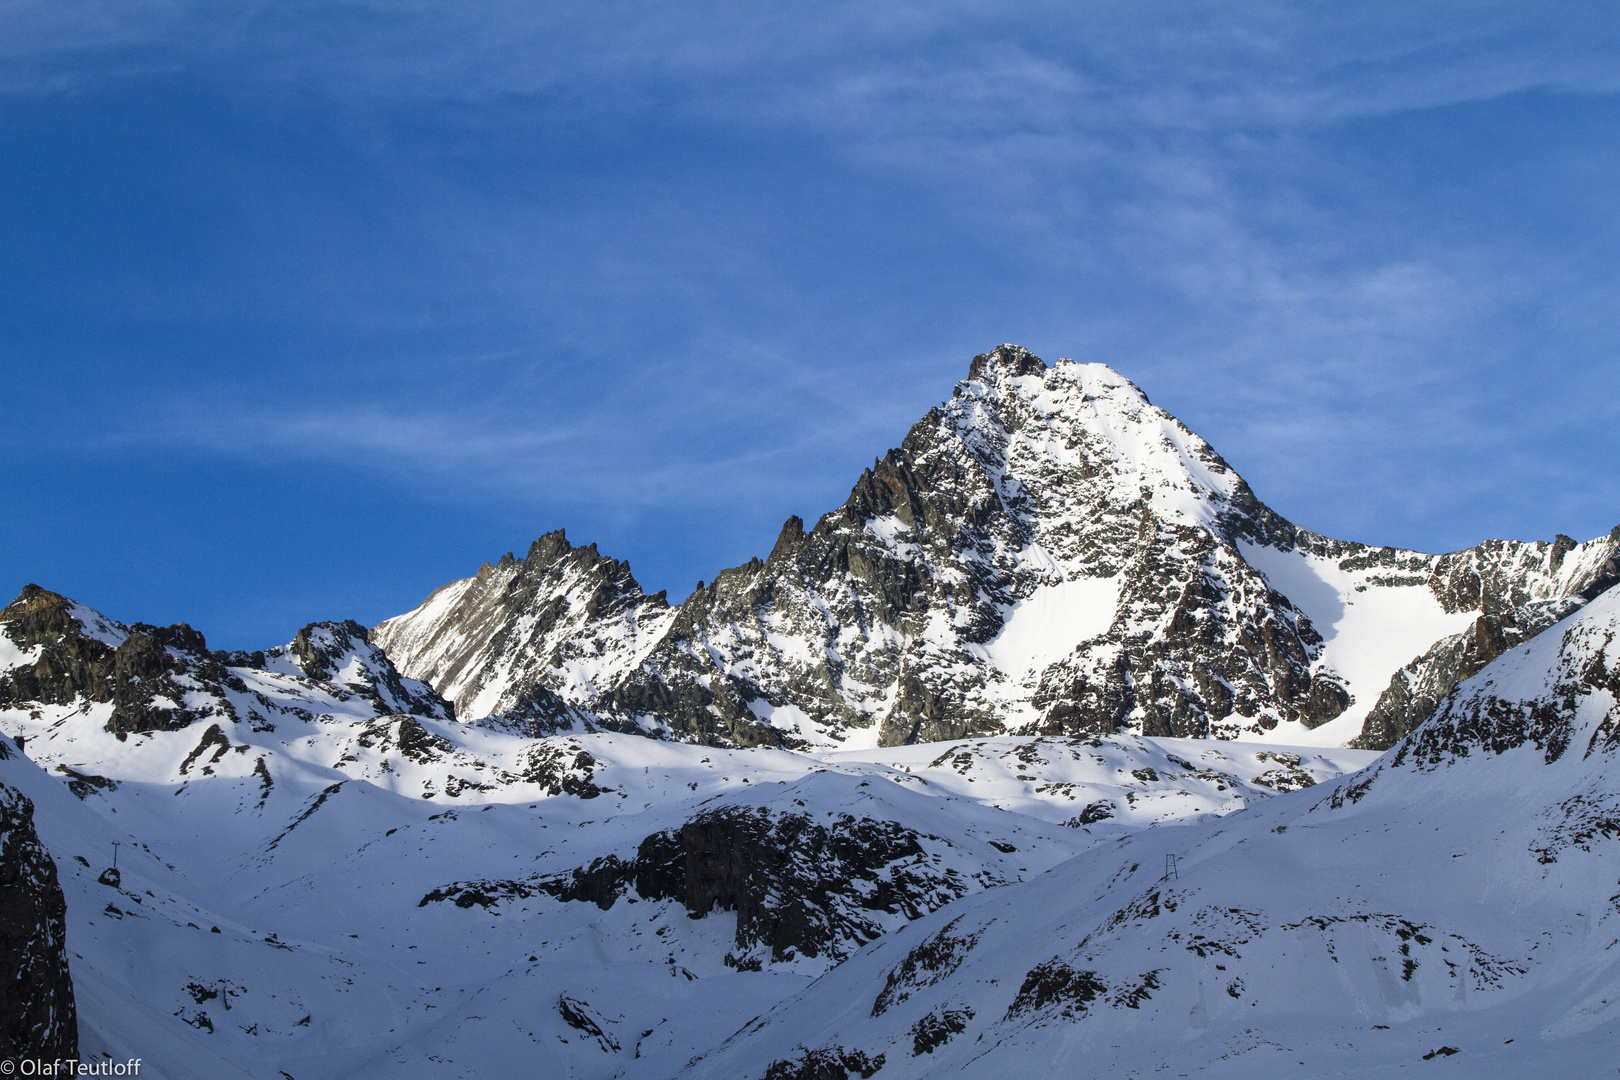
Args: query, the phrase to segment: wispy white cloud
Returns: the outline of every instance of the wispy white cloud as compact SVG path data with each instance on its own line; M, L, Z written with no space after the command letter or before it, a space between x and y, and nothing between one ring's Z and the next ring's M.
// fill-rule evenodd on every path
M572 119L654 117L818 141L854 174L919 192L933 226L1005 252L1033 289L1074 282L1073 305L1025 322L1061 352L1114 363L1185 414L1250 474L1262 493L1315 513L1382 489L1405 492L1407 519L1481 496L1481 484L1420 463L1502 453L1498 435L1482 420L1502 391L1467 375L1494 317L1536 291L1516 270L1517 250L1442 231L1392 243L1341 205L1343 160L1312 141L1337 125L1545 91L1600 95L1620 92L1620 18L1604 9L1466 2L1333 8L1292 4L880 4L793 9L736 3L658 6L344 2L313 5L12 3L4 17L16 32L0 50L0 89L33 94L155 70L232 71L238 93L308 91L344 104L365 124L373 112L449 103L473 126L488 105L527 96ZM973 351L1018 334L1010 327L940 358L918 349L888 362L915 382L901 394L850 394L858 363L712 322L692 333L719 339L707 352L680 344L645 362L640 384L587 404L574 397L517 408L507 397L362 405L201 401L120 433L126 444L180 442L221 453L351 462L424 487L540 502L589 499L604 491L640 505L718 501L799 484L808 498L835 487L804 459L892 443ZM716 295L745 289L785 308L818 305L775 272L767 243L669 202L627 210L616 235L656 234L572 251L566 271L535 253L553 207L506 206L449 220L480 265L481 284L507 308L566 309L580 293L621 295L631 311L647 289L728 318ZM501 377L541 396L545 381L515 359ZM589 347L575 330L552 341Z

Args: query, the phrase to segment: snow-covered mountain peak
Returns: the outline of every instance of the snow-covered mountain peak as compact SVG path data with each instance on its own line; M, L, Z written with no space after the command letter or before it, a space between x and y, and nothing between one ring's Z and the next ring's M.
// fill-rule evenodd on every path
M1160 518L1211 529L1234 498L1241 498L1248 513L1254 501L1246 485L1208 443L1167 412L1154 406L1140 388L1106 364L1059 359L1052 367L1017 346L1003 346L994 353L975 358L972 377L959 385L940 418L984 466L1047 498L1066 491L1097 508L1143 504ZM1064 511L1083 509L1071 499ZM1017 487L1002 494L1018 495Z
M1299 529L1266 507L1214 449L1117 371L1101 363L1047 362L1010 343L973 358L968 378L857 479L844 503L810 525L790 517L767 558L719 572L676 609L642 593L626 566L548 533L520 560L507 557L376 628L374 636L404 672L433 683L469 721L505 712L507 730L620 729L725 745L864 747L1012 732L1093 735L1125 730L1161 737L1250 737L1384 749L1412 727L1445 690L1507 647L1561 617L1620 576L1620 534L1584 544L1494 541L1446 557L1340 541Z

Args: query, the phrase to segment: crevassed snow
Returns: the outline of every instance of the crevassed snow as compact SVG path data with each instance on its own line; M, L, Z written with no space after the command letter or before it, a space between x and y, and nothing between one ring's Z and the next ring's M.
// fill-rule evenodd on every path
M1354 700L1342 715L1313 730L1293 723L1281 724L1270 736L1303 745L1319 746L1342 745L1359 734L1363 721L1397 670L1426 652L1438 640L1468 628L1478 618L1478 612L1447 613L1427 585L1371 584L1370 579L1382 569L1343 571L1333 560L1298 551L1285 551L1238 542L1244 558L1308 617L1325 642L1315 668L1331 670L1343 679Z
M1114 617L1122 579L1118 575L1106 578L1077 578L1037 588L1033 595L1003 610L1004 624L1002 632L990 642L972 648L1015 681L1063 657L1079 645L1106 632Z

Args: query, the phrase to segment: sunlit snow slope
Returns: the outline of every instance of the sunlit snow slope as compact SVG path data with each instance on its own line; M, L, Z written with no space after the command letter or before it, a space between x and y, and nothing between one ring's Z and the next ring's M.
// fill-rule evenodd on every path
M540 738L450 720L441 701L394 674L378 651L337 624L312 624L292 645L259 653L207 653L195 630L125 626L40 589L0 612L6 667L0 670L0 731L23 747L0 762L0 778L35 801L37 830L54 857L68 902L67 942L85 1055L143 1059L151 1075L295 1077L490 1075L668 1076L847 955L942 906L1045 873L1071 856L1144 828L1211 819L1344 774L1374 755L1139 738L1004 737L918 747L808 755L767 748L730 751L611 732ZM96 678L103 669L129 680L122 696ZM116 846L119 879L104 883Z

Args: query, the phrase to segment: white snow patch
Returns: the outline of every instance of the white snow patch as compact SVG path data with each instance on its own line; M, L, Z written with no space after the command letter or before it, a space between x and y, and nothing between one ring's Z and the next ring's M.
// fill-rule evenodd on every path
M995 639L975 648L997 668L1016 681L1033 670L1038 670L1068 654L1081 644L1106 632L1115 615L1122 580L1121 576L1105 578L1078 578L1040 587L1029 598L1004 609L1004 629Z
M8 670L18 667L33 664L38 660L44 646L37 645L25 650L18 647L12 638L0 631L0 671Z

